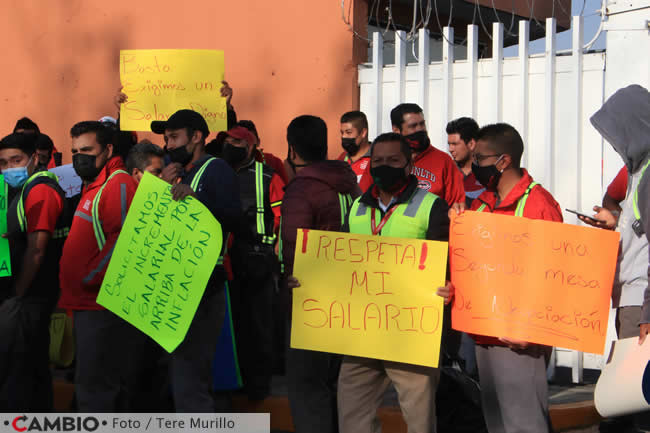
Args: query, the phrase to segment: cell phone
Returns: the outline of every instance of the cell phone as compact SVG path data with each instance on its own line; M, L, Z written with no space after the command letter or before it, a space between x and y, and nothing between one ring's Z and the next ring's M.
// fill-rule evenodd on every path
M604 221L597 219L591 216L584 213L578 211L565 208L566 211L572 213L576 215L581 216L591 221L598 223L604 223Z

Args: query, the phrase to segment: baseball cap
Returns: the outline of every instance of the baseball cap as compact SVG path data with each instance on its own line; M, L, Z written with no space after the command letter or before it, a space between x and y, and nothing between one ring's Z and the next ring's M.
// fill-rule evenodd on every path
M253 144L257 143L257 140L253 134L253 133L244 127L240 126L236 126L227 131L223 131L218 134L216 138L216 143L220 145L223 143L228 136L240 140L246 140L249 144Z
M151 130L157 134L164 134L166 129L174 130L184 128L189 128L200 131L204 134L204 138L209 135L209 129L205 120L198 112L187 109L182 109L171 115L167 121L151 121Z

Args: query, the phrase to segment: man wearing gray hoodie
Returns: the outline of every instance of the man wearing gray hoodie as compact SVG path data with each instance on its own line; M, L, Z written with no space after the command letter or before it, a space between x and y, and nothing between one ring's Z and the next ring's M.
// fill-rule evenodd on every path
M613 307L617 308L616 327L619 339L639 336L639 344L643 344L650 330L650 289L648 284L650 272L649 259L650 217L650 137L650 92L637 84L617 90L605 103L602 108L591 117L591 123L622 158L629 172L629 178L626 196L616 229L621 235L619 254L612 296ZM647 431L650 412L645 412L634 417L636 425Z

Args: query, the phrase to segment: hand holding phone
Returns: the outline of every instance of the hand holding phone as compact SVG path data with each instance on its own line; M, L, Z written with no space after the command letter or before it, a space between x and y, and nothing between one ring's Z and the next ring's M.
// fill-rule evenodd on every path
M565 208L566 211L588 220L591 222L596 223L605 223L605 221L598 219L594 218L594 217L578 211Z

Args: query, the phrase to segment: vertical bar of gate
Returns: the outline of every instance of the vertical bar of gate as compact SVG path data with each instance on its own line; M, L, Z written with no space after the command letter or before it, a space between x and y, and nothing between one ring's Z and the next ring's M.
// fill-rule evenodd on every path
M493 93L494 108L495 112L492 117L492 122L496 123L502 121L503 105L503 94L502 90L503 82L502 76L503 66L503 37L504 27L502 23L498 22L493 23L492 46L492 53L493 57L492 61L493 85Z
M477 116L477 94L478 72L478 26L474 25L467 25L467 61L469 68L470 94L471 106L471 117L476 120Z
M375 111L370 122L369 129L369 137L375 137L381 133L382 127L383 97L382 99L383 87L383 38L381 32L375 32L373 35L372 45L373 63L373 85L376 98L375 105Z
M427 123L429 123L428 99L429 85L429 74L430 52L430 46L429 33L428 29L420 29L418 35L418 102L424 113Z
M529 109L529 32L530 22L522 19L519 23L519 45L518 49L519 65L519 95L520 95L518 112L519 118L519 131L524 141L524 153L522 159L522 166L529 168L529 127L528 123Z
M576 144L577 158L577 192L576 201L578 210L582 208L582 172L583 116L583 46L584 42L583 29L583 16L574 16L572 24L572 62L574 95L573 99L575 102L575 115L574 122L576 126L573 139ZM583 383L583 364L584 360L583 353L578 351L573 351L572 376L573 383Z
M406 52L407 48L406 39L406 32L400 30L395 33L395 59L396 85L395 87L397 104L405 102L406 65Z
M554 119L555 111L555 89L556 79L555 75L556 65L556 20L553 18L546 18L545 56L545 105L544 110L545 142L545 177L544 182L549 191L553 194L555 193L554 170L555 155L554 146L555 123Z
M447 123L451 120L452 112L453 78L454 46L452 42L454 41L454 29L449 27L444 27L443 32L443 52L442 59L443 77L442 114L443 124L441 130L442 135L440 143L447 143L447 137L445 128Z

